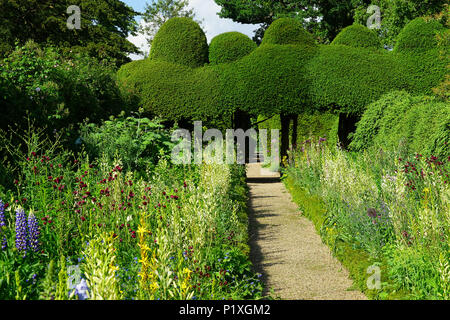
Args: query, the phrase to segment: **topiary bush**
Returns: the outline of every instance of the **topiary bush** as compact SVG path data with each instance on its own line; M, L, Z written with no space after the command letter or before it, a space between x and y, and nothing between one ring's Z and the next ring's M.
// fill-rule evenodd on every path
M415 54L429 50L436 49L438 45L436 35L446 29L440 22L434 19L416 18L407 24L398 36L394 51L399 52Z
M234 37L248 43L249 39L234 33L219 36L211 44L211 65L193 69L176 59L153 58L123 66L119 72L119 77L129 92L137 92L140 102L146 111L173 120L188 118L214 117L240 110L252 115L297 114L313 110L337 111L355 118L351 125L363 114L367 105L376 101L384 94L393 90L404 90L417 95L429 94L444 79L446 62L439 54L438 50L429 50L424 54L409 54L372 49L377 47L371 31L361 26L353 26L342 33L333 45L315 45L314 40L295 19L283 18L274 22L268 30L261 46L246 54L238 50L239 46L221 50L226 40ZM166 27L160 33L160 40L169 43L180 41L180 33L168 31L177 29ZM364 35L371 39L373 45L364 48ZM353 31L359 35L359 39L349 39ZM179 47L172 57L184 54ZM157 46L152 48L155 52L159 50Z
M287 45L279 45L265 44L254 51L249 55L235 62L217 69L220 77L220 90L221 104L245 111L255 116L262 115L270 115L282 113L294 114L310 107L310 102L308 98L308 85L305 81L305 65L316 53L316 47Z
M395 89L401 90L410 88L407 68L396 57L387 51L373 51L362 48L354 48L346 46L328 45L321 45L316 55L306 64L305 77L308 84L308 93L316 108L337 109L342 112L353 114L362 114L368 104L377 100L385 93Z
M312 35L305 30L302 24L299 20L291 18L282 18L275 20L265 32L261 45L271 44L286 45L286 44L297 45L308 45L313 46L315 45L315 41Z
M247 55L257 48L256 43L252 41L249 37L239 32L228 32L219 35L213 38L210 44L209 51L209 60L212 65L231 62L238 60Z
M190 18L176 17L169 20L163 24L155 36L152 43L150 54L150 59L155 60L161 60L186 66L193 68L200 67L208 63L208 46L206 37L203 31L197 23Z
M198 68L194 69L178 64L168 62L161 60L153 60L147 59L142 62L133 62L132 65L127 64L120 69L118 73L119 79L122 84L124 90L135 93L139 98L139 103L149 115L156 116L171 120L190 119L199 119L204 120L220 113L218 99L219 89L218 75L212 67Z
M450 111L448 104L433 97L423 96L414 96L404 91L395 91L385 95L377 101L369 105L361 120L358 124L350 146L353 150L358 151L374 147L392 150L397 150L404 155L415 152L447 158L450 154L450 149L447 143L450 141Z
M344 45L357 48L382 49L383 47L379 38L375 31L371 30L364 26L359 24L354 24L343 29L336 37L331 44L334 45Z

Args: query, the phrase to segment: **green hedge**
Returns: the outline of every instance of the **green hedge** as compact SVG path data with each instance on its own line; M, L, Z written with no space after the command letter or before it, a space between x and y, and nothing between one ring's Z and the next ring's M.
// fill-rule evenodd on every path
M168 62L161 60L153 60L147 59L140 62L137 61L126 65L119 70L119 78L125 88L137 94L139 98L139 103L144 109L148 113L168 119L175 120L190 118L204 120L220 113L217 87L219 86L218 75L212 67L207 67L194 69L178 64Z
M239 32L228 32L219 35L213 38L210 44L209 51L209 60L212 65L231 62L238 60L247 55L257 48L256 43L252 41L249 37Z
M358 151L373 147L399 151L403 154L414 153L420 153L447 158L450 154L450 149L447 144L450 140L450 109L448 103L440 101L433 97L421 96L413 96L403 90L386 94L379 100L369 105L358 125L351 144L352 149Z
M316 54L317 48L308 46L292 45L271 45L267 44L260 47L244 58L220 68L219 72L221 81L221 94L222 104L246 111L255 116L262 114L267 115L278 114L282 112L289 113L301 113L311 105L308 97L307 84L305 80L305 67L308 61Z
M305 30L302 24L299 20L291 18L282 18L275 20L265 32L261 45L271 44L286 45L286 44L297 45L308 45L313 46L315 45L315 41L312 35Z
M206 62L204 34L194 22L188 19L171 19L160 30L153 46L150 60L123 66L118 74L130 92L135 90L146 110L173 119L220 115L239 109L247 112L254 116L285 113L294 115L313 110L327 110L362 115L367 105L378 100L382 95L393 90L405 90L414 94L429 94L444 78L447 61L441 57L436 49L414 54L400 51L374 50L376 41L370 30L361 26L353 26L344 30L333 45L315 45L314 40L295 19L282 19L275 21L267 31L262 45L248 53L252 49L237 45L225 48L228 40L234 38L250 45L248 37L234 33L229 33L216 37L211 44L211 65L193 69L187 67L201 66ZM194 29L199 37L203 39L199 42L183 39L182 34L184 24ZM197 52L202 58L197 60L191 57L191 52ZM370 48L362 47L366 40L371 44ZM353 33L357 33L359 38L350 39ZM186 42L187 50L180 44Z
M383 47L379 38L375 31L371 30L364 26L359 24L354 24L343 29L336 37L331 44L334 45L344 45L357 48L358 47L373 49L382 49Z
M318 54L306 65L306 81L309 85L308 89L309 95L317 108L337 108L341 112L361 114L368 104L379 99L381 95L394 89L409 89L408 70L393 54L387 51L373 51L362 48L356 48L340 45L320 45Z
M196 22L189 18L182 18L179 17L170 19L165 23L161 27L155 36L152 43L150 54L150 59L157 59L179 64L193 68L205 65L208 61L208 46L206 37L203 31Z
M437 48L438 44L436 37L437 34L445 30L445 28L439 21L432 19L426 20L423 18L416 18L407 24L397 37L397 41L394 50L396 52L410 53L415 54Z

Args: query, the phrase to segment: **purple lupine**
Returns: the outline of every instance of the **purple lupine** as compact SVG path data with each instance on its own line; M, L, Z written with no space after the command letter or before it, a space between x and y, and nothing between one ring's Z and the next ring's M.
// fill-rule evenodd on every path
M28 242L30 249L36 252L39 250L39 234L40 236L38 221L32 212L29 216L28 219Z
M16 212L16 221L15 225L16 237L15 244L16 242L16 248L20 251L24 251L22 252L26 253L28 247L27 244L27 219L25 213L23 209L17 209Z
M3 203L1 199L0 202L0 235L3 231L2 232L2 228L6 227L6 223L4 214L5 208ZM7 245L7 240L5 235L3 235L1 245L1 249L4 250L6 249Z
M4 212L5 210L4 205L1 199L0 200L0 230L1 228L6 226Z

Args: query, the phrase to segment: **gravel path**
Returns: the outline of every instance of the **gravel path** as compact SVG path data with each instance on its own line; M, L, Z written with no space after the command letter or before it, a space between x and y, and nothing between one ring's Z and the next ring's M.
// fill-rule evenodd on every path
M275 297L292 300L359 300L367 298L360 292L351 290L352 282L348 277L348 273L331 253L328 247L322 243L320 236L316 233L313 223L299 214L298 208L291 200L291 196L279 179L279 174L270 173L267 169L263 169L259 163L248 164L247 171L247 181L250 188L250 208L249 223L251 258L257 272L263 274L262 278L268 290L265 294L269 294L272 287Z

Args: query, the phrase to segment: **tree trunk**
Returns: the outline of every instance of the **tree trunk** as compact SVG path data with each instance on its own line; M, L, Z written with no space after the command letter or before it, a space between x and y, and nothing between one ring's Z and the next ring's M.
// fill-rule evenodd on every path
M297 139L298 131L297 133L298 123L298 115L294 115L292 116L293 124L293 129L291 141L293 149L296 149L297 145Z
M281 125L281 142L280 151L281 159L282 161L285 156L287 156L289 147L289 135L290 123L291 117L287 115L283 114L280 115Z

